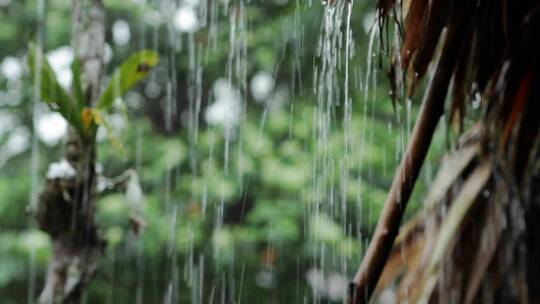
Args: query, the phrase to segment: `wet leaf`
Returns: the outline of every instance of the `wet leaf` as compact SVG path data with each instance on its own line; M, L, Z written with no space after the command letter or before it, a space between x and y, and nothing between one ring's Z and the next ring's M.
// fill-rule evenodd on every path
M80 130L81 125L80 122L79 109L59 83L55 74L41 49L32 43L29 45L28 58L28 64L30 69L32 84L35 86L39 84L39 96L41 100L51 106L52 109L59 112L71 125Z
M404 67L408 66L410 58L414 55L419 47L423 41L422 37L425 29L427 18L424 18L424 16L427 12L429 4L427 0L412 1L407 14L405 28L405 33L406 33L401 52Z
M424 33L421 42L418 46L417 54L414 61L413 66L414 72L417 73L420 79L425 73L429 64L433 59L436 47L437 47L443 29L447 21L448 13L451 8L451 1L446 0L444 1L438 1L435 3L431 1L429 12L427 19Z
M79 59L75 58L72 63L71 65L71 69L73 77L73 81L72 86L73 94L80 108L84 107L86 103L84 99L82 86L81 77L80 63Z
M158 63L159 57L156 51L149 50L144 50L134 54L124 61L119 68L117 68L96 106L99 109L108 110L116 99L122 97L128 90L145 77L150 70Z

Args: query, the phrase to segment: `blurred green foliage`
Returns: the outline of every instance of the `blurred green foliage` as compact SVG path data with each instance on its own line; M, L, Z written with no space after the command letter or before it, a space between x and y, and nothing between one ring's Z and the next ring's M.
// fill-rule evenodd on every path
M351 85L352 112L350 149L345 146L341 105L333 109L333 123L323 153L318 145L316 100L312 91L317 59L315 53L324 8L316 1L252 1L244 4L247 23L245 75L249 81L259 70L271 73L275 81L275 91L285 87L289 93L284 104L272 108L255 102L246 84L241 85L247 109L232 135L225 132L223 126L205 124L204 109L210 104L213 83L226 74L230 53L230 16L224 16L223 4L214 4L218 11L212 29L204 28L193 34L173 33L167 14L166 1L140 1L106 0L107 38L112 60L106 64L108 73L136 50L155 48L162 59L150 76L124 97L128 108L118 109L110 115L122 123L113 125L127 148L124 156L108 141L101 141L98 147L98 160L105 176L114 177L129 168L137 169L146 199L142 215L148 226L138 239L128 227L130 212L124 193L104 192L98 199L98 222L108 243L106 257L96 278L85 293L86 303L162 303L173 281L179 302L190 303L221 297L220 290L227 289L224 297L245 303L298 303L314 299L305 273L314 268L341 273L347 278L353 274L381 209L407 135L406 108L398 105L398 113L394 112L383 77L366 101L359 85ZM31 133L34 107L30 76L26 73L18 83L0 74L0 114L14 120L12 125L0 129L0 303L22 303L38 295L52 247L47 235L35 229L34 220L25 210L43 181L48 164L61 158L61 143L50 145L28 136L23 150L10 154L5 151L16 128ZM29 40L35 39L38 13L35 1L7 1L8 5L0 7L0 59L13 56L23 61ZM46 0L43 49L47 51L70 44L70 0ZM367 44L366 24L374 1L358 1L354 6L352 21L355 55L350 63L352 74L362 74L366 66ZM202 66L202 101L197 135L190 128L184 113L188 112L193 87L189 41L193 41ZM131 36L128 45L115 45L111 28L118 19L128 21ZM431 165L429 161L408 212L413 211L431 176ZM429 160L435 163L444 144L444 136L438 136ZM175 88L174 113L169 113L167 85ZM325 175L315 169L323 156L325 161ZM156 84L160 89L157 94L150 91ZM168 114L175 118L167 125Z

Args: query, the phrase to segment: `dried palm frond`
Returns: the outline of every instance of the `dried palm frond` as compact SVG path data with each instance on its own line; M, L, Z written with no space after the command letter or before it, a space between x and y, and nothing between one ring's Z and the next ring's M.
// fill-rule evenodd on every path
M395 27L403 29L403 35L390 59L393 85L410 98L432 64L434 74L428 83L419 116L403 161L397 173L368 251L355 278L351 303L363 303L369 300L376 286L378 291L395 285L398 302L421 303L433 302L440 303L526 303L540 301L540 246L536 244L534 234L538 230L540 215L540 84L540 1L479 0L475 1L420 0L396 1L380 0L378 6L381 27L395 26L388 20L404 20ZM430 144L436 125L445 111L451 123L462 133L465 117L477 119L470 131L463 134L445 160L427 198L423 211L396 237L402 215ZM402 12L401 18L390 17L391 12ZM450 94L449 105L444 104Z

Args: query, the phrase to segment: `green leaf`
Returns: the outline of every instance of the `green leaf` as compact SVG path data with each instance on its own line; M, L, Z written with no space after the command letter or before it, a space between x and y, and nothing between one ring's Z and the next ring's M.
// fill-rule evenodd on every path
M80 109L81 109L85 106L86 102L85 103L83 92L81 79L80 60L76 57L71 64L71 69L73 77L73 85L72 83L73 90L73 94L77 102Z
M125 61L121 65L114 73L107 87L100 98L96 107L100 109L108 110L113 104L114 100L122 96L133 86L139 81L145 77L149 70L157 64L159 59L157 52L149 50L144 50L131 56Z
M80 129L80 109L76 106L67 93L59 84L55 74L40 48L31 43L29 46L28 63L30 69L32 82L34 86L39 85L39 91L40 99L51 106L52 109L59 112L68 122L78 129Z

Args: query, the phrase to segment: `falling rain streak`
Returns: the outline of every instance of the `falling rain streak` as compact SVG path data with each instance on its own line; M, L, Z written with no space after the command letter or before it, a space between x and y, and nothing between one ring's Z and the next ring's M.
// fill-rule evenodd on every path
M296 303L345 302L348 282L361 256L370 226L377 215L379 201L394 164L398 161L412 122L412 101L406 101L406 128L396 128L393 116L376 103L389 103L379 91L377 68L378 29L371 15L359 12L367 6L356 1L263 0L134 0L131 4L138 17L111 20L110 39L104 50L105 68L110 71L113 63L139 49L153 49L161 55L159 63L135 90L114 101L115 109L107 116L113 129L130 140L131 146L124 147L122 169L133 163L125 191L125 200L140 200L138 214L144 219L148 236L137 236L117 224L106 232L110 255L102 262L110 268L102 274L108 280L107 299L112 304L121 292L115 289L128 283L120 270L127 263L136 270L131 283L136 289L129 300L134 303L249 303L251 289L256 288L276 302L280 302L279 289L292 289ZM67 120L53 112L44 114L39 92L36 88L32 132L30 212L36 208L40 189L43 146L58 147L68 131ZM75 79L70 66L75 55L71 47L65 46L48 51L46 55L62 86L71 92ZM99 193L118 189L106 176L119 168L107 168L116 155L108 147L98 149ZM38 20L36 43L40 49L46 46L46 1L39 0L36 5ZM39 288L36 284L36 257L32 251L29 256L28 303L32 303ZM108 224L107 212L128 208L106 203L119 197L107 196L109 200L99 201L98 208L105 209L102 223ZM100 127L97 132L98 144L107 146L110 130ZM61 161L50 164L54 169L65 175L71 168ZM159 232L164 235L162 244L156 245L157 240ZM279 280L295 281L296 286L288 286ZM252 256L245 256L244 251L252 250ZM253 232L242 226L253 225ZM43 64L38 58L36 70ZM273 19L264 17L272 11Z

